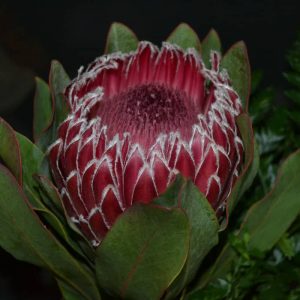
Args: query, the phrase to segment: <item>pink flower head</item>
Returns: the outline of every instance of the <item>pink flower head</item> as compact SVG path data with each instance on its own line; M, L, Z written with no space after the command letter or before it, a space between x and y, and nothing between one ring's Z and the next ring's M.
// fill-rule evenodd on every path
M98 245L121 213L136 202L148 203L166 190L178 172L191 179L208 200L218 214L222 213L228 196L239 171L242 159L243 146L235 120L242 110L240 98L230 85L229 79L225 70L219 70L219 54L213 51L211 55L211 69L207 69L198 53L192 49L185 50L165 42L160 50L149 42L140 42L137 50L126 54L115 53L98 57L83 73L81 69L78 75L67 88L65 92L70 108L70 114L59 128L59 138L50 148L49 153L51 166L55 180L60 191L67 214L94 246Z

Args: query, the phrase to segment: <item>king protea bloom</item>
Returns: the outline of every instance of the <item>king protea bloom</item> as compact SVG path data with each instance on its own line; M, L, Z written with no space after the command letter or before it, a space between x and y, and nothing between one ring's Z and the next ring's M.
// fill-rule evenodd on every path
M148 42L140 42L137 50L129 53L115 53L99 57L84 71L80 69L78 77L74 79L64 92L70 108L70 112L66 120L60 125L58 133L59 138L50 148L50 161L55 181L61 193L65 209L70 218L95 247L97 246L122 212L135 203L148 203L165 191L178 173L192 180L207 199L218 215L222 214L225 204L241 165L243 146L235 119L241 112L242 106L238 95L231 86L226 70L219 70L220 57L217 52L211 52L211 69L206 68L199 54L193 49L185 50L165 42L160 49Z

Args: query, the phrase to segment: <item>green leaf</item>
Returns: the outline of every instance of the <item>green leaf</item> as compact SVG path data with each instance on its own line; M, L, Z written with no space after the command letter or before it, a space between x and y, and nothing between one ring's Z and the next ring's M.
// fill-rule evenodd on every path
M53 60L51 64L49 79L50 90L52 95L55 110L54 113L54 121L52 125L53 129L53 134L56 138L56 131L61 122L65 120L69 111L69 106L64 97L63 93L65 89L70 82L70 78L59 61Z
M95 257L95 252L85 237L75 224L69 218L63 205L63 202L56 187L54 185L46 176L38 174L34 174L34 178L38 184L39 194L43 202L42 201L43 206L41 207L42 211L46 211L49 213L46 214L42 212L50 225L54 223L60 222L59 227L55 224L54 228L57 233L61 236L63 236L65 241L77 252L81 255L83 254L91 260L89 261L93 261ZM57 230L62 226L65 230ZM53 215L57 220L52 220ZM75 244L73 240L76 240L78 244ZM80 250L78 247L79 244Z
M281 250L284 255L285 256L290 259L294 257L296 255L295 244L293 239L289 238L287 234L285 233L280 239L278 243L278 246L280 250Z
M95 283L91 272L82 264L72 256L66 250L41 222L30 206L23 192L9 171L4 167L0 165L0 245L7 251L12 254L15 258L47 268L63 281L67 283L82 296L82 299L99 300L100 296Z
M287 113L291 120L297 124L300 125L300 111L296 110L292 111L288 111Z
M86 248L90 248L87 241L83 239L82 235L76 227L77 231L72 229L76 226L69 219L62 204L62 200L56 188L50 180L46 177L42 175L35 175L34 178L39 185L39 194L43 202L41 209L35 210L41 215L42 215L54 231L56 233L79 255L84 258L89 257L91 262L94 258L94 251L90 251L87 253ZM85 243L84 250L80 243ZM71 224L74 226L69 226Z
M283 141L285 137L283 135L279 135L271 131L272 130L262 128L261 130L256 132L255 136L259 147L259 151L260 155L262 155L274 151L279 148L280 145Z
M52 183L45 176L39 176L41 183L48 194L48 197L41 193L40 192L36 179L37 178L36 174L44 157L44 155L37 146L24 136L19 133L15 133L20 146L22 162L23 180L23 190L30 201L31 206L47 223L53 231L63 238L73 249L82 254L78 248L74 243L65 229L66 223L62 212L63 212L59 195ZM60 216L60 219L57 217Z
M40 168L37 173L46 177L51 180L52 180L52 178L49 162L48 155L49 154L45 153L44 157L41 163Z
M49 83L50 93L52 97L52 105L51 103L52 112L51 113L53 117L50 125L43 133L37 141L37 145L41 148L45 153L50 144L54 142L57 138L57 130L60 124L66 119L69 112L69 105L66 100L63 94L64 90L70 82L70 78L59 61L53 60L51 63L49 78ZM38 114L38 111L35 113Z
M38 174L37 173L34 177L34 178L39 185L39 190L43 200L43 202L47 208L48 208L52 211L58 216L59 216L61 221L65 223L64 221L66 221L71 229L77 234L81 237L84 238L83 234L79 231L78 227L72 222L67 214L65 209L63 205L63 202L56 187L54 185L46 176Z
M250 233L251 239L249 243L250 247L262 251L266 251L270 249L274 246L296 218L300 212L300 203L299 199L300 189L300 181L299 177L300 169L300 151L293 154L284 162L279 171L275 185L270 194L268 195L257 203L248 211L241 229L241 233L246 232Z
M22 185L22 170L21 157L19 145L16 135L14 131L9 124L5 122L1 117L0 119L0 158L9 169L15 177L20 185Z
M240 132L243 143L244 149L244 160L241 172L232 190L228 199L229 212L231 212L244 192L249 188L258 170L259 164L259 155L257 147L255 145L252 127L251 120L247 114L244 113L237 117L236 121Z
M34 209L45 209L44 205L41 201L40 196L37 189L39 187L33 177L33 175L39 171L42 162L44 158L44 155L38 147L34 144L27 138L20 133L16 133L16 136L19 143L21 156L22 165L23 183L22 187L31 204Z
M258 172L260 164L260 155L258 146L255 140L254 141L254 146L253 157L249 158L252 159L252 160L243 178L242 183L239 190L238 198L241 198L244 194L251 186Z
M184 298L186 300L223 300L232 299L228 297L228 293L230 290L230 284L225 280L219 279L219 280L205 288L204 290L200 290L196 292L191 294Z
M111 53L121 51L119 52L127 53L136 50L138 46L138 40L134 32L122 23L114 22L111 26L108 33L105 49L105 53Z
M201 44L199 38L197 34L189 25L185 23L180 23L169 36L167 39L167 42L178 45L180 47L185 50L189 48L194 48L199 52L201 52Z
M82 295L75 290L67 284L59 279L57 279L57 283L61 292L62 296L63 296L63 300L80 300L82 299Z
M272 112L273 103L276 97L276 95L275 90L271 87L267 87L267 88L259 92L253 96L252 96L251 100L251 104L249 108L249 112L252 118L252 120L254 124L258 124L260 122L265 123L266 116Z
M296 103L300 105L300 90L290 89L291 90L287 90L284 92L287 97Z
M251 76L250 67L246 45L241 41L233 45L226 53L223 58L221 62L221 67L227 70L234 89L235 89L239 96L243 105L244 111L248 112L248 102L250 94L250 86Z
M296 88L300 88L300 74L299 74L296 72L290 72L286 73L283 73L284 76L290 84L295 86Z
M40 218L42 220L46 222L43 222L49 226L49 231L51 228L51 232L57 237L61 238L61 239L65 246L66 244L78 254L82 256L83 256L83 254L79 247L72 239L67 229L62 223L57 216L50 211L46 208L37 208L39 209L34 209L34 212L36 212Z
M44 134L51 125L53 121L53 117L54 113L52 105L53 105L49 89L48 84L41 79L36 77L36 89L34 99L34 109L33 130L33 134L35 143L44 151L46 150L47 146L45 142Z
M61 215L64 211L62 204L62 199L61 199L57 189L53 184L46 176L40 175L35 175L34 178L38 183L41 190L42 189L47 197L44 198L45 204L52 211L56 212L56 214Z
M195 285L190 291L186 299L195 299L191 297L196 293L204 288L208 283L213 282L216 280L224 278L225 275L229 272L231 267L233 263L236 258L236 252L230 247L229 243L226 243L218 257L216 259L212 266L208 271L201 275L200 279L198 281Z
M127 299L159 299L170 284L175 279L182 269L186 260L189 243L189 228L187 218L181 209L164 209L150 205L136 205L126 210L117 220L97 250L96 267L96 272L99 285L108 292L115 296Z
M249 248L253 250L257 250L264 253L272 248L280 239L300 213L300 203L299 199L300 189L299 179L300 165L300 149L285 160L278 173L276 183L272 191L261 200L254 204L248 211L245 217L242 225L237 235L241 238L247 233L248 239ZM224 277L230 269L236 257L236 252L227 243L214 264L207 273L203 275L194 291L198 290L202 288L209 282L215 279Z
M15 133L20 146L20 149L22 165L23 185L26 185L32 189L36 186L35 179L34 181L33 175L39 171L44 155L41 150L26 137L19 133Z
M220 53L221 55L222 48L220 39L218 33L213 29L212 28L202 42L202 58L207 68L209 68L211 64L210 63L210 57L211 51L216 51Z
M191 232L190 235L190 241L188 257L184 269L172 284L166 294L164 299L174 299L182 291L184 287L188 285L194 277L201 263L207 254L218 242L218 236L219 224L215 212L210 205L205 197L193 183L194 182L184 180L181 176L177 176L176 180L172 186L167 191L167 192L157 199L154 203L168 207L179 207L184 210L188 218Z
M35 119L37 124L39 119L42 122L44 115L47 114L47 121L43 126L39 122L39 126L44 127L43 132L39 139L37 141L37 145L45 152L51 143L53 143L57 138L57 130L60 124L66 119L69 112L69 106L63 94L64 90L70 82L70 79L63 67L58 61L54 60L51 63L49 78L49 85L50 93L52 97L51 108L51 112L48 110L50 105L47 93L47 89L45 84L41 84L39 88L44 93L40 96L45 98L43 100L37 99L42 107L41 112L35 109ZM47 113L44 111L47 110ZM41 113L41 116L38 114Z
M283 136L287 134L287 129L289 132L289 125L288 110L286 107L282 107L282 108L276 110L272 112L271 116L268 119L268 129L275 134L279 135L283 135Z

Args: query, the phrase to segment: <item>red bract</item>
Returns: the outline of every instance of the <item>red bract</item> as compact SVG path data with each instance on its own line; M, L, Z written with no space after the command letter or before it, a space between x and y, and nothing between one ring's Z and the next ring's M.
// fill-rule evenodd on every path
M55 180L61 193L66 211L72 220L95 246L99 244L118 216L135 202L148 203L166 190L178 172L193 180L201 192L205 194L214 209L220 214L224 209L226 199L238 174L243 148L235 120L242 110L239 97L230 85L226 70L219 71L219 55L213 51L211 57L211 70L205 67L199 54L191 49L186 51L165 42L160 50L148 42L141 42L137 51L126 54L116 53L98 58L83 73L80 69L79 74L67 88L65 94L70 106L70 115L59 127L59 138L50 148L50 161Z

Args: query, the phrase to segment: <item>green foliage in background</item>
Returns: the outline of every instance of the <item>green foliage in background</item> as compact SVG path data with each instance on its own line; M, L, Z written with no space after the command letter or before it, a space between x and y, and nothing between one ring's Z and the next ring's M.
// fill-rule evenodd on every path
M252 73L252 86L249 109L253 124L256 142L259 150L260 162L258 173L250 189L243 197L231 217L229 230L224 234L223 239L228 242L224 257L228 260L228 252L236 258L231 262L227 271L202 285L202 289L190 294L188 300L237 300L241 299L262 300L293 300L300 299L300 215L272 248L266 251L251 248L250 235L246 232L239 234L238 229L243 221L245 213L249 207L258 201L274 187L277 172L282 161L288 157L293 152L300 147L300 33L295 42L287 52L286 59L289 65L288 69L283 75L286 80L286 85L283 95L270 85L265 86L265 81L262 70L257 70ZM299 173L294 176L299 177ZM277 222L281 222L280 217Z

